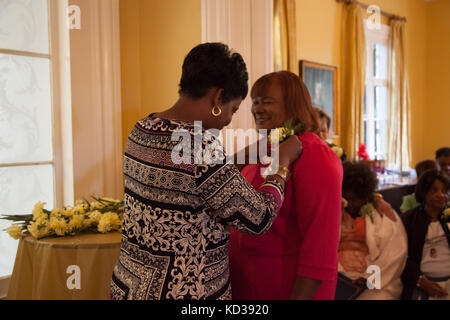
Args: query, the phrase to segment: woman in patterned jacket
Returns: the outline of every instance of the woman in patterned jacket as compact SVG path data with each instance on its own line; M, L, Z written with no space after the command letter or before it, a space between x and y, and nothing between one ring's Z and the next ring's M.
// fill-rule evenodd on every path
M178 100L172 108L157 114L152 114L137 123L130 134L126 145L124 161L125 199L122 246L120 255L113 272L111 286L111 299L231 299L231 289L229 277L228 247L229 233L225 228L231 226L243 233L262 234L268 230L284 200L284 187L289 173L287 169L301 154L301 143L295 135L279 145L279 172L267 177L257 191L243 177L234 165L223 161L225 153L207 152L221 149L218 140L205 141L206 129L221 129L230 123L233 115L248 92L246 64L238 53L232 53L226 45L218 43L206 43L193 48L184 60ZM201 121L201 126L197 126L196 121ZM219 161L209 161L213 158Z

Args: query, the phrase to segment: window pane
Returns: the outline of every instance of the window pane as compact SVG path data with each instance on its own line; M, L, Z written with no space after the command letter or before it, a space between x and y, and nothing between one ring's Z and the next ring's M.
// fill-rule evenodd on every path
M366 118L367 118L368 114L367 116L367 91L368 89L366 84L364 94L364 106L363 117Z
M0 0L0 48L41 53L48 54L49 50L48 37L48 15L47 0Z
M380 143L381 143L380 130L379 121L377 121L376 120L374 130L375 128L374 137L375 137L374 150L375 154L379 153L381 148Z
M383 120L387 118L387 90L386 86L377 86L376 85L374 94L375 98L374 105L375 110L374 111L374 115L376 119L383 119Z
M367 145L368 140L367 135L368 137L367 130L367 121L364 121L364 137L363 142L364 140L364 145L368 146Z
M48 59L0 54L0 163L43 161L52 161L52 125L50 81L50 63Z
M376 78L386 79L387 77L387 71L388 67L387 62L387 47L384 45L376 43L373 48L374 66L374 74Z
M31 214L33 208L36 202L40 201L48 203L44 208L51 209L54 207L54 188L53 167L49 165L37 166L14 167L0 168L0 214ZM12 239L6 232L0 231L0 276L11 275L17 248L18 241ZM6 221L0 220L0 229L3 230L11 224Z
M385 159L385 154L387 154L387 121L378 120L375 124L375 152L378 156L377 155L377 159L381 159L379 160Z

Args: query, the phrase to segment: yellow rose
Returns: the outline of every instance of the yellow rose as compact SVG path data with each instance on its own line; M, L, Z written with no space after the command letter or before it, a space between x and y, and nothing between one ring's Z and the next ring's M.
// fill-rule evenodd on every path
M83 225L84 220L85 220L83 215L79 214L74 214L71 218L69 222L69 229L73 231L73 230L80 229L82 228L84 224Z
M49 223L46 223L42 224L35 222L33 222L27 226L27 229L30 233L35 239L39 239L50 234L50 230L51 231Z
M94 222L97 222L98 223L102 217L102 213L100 211L96 210L88 213L87 214L89 218L90 219Z
M38 226L34 221L27 226L27 229L34 238L37 239L39 238L39 233Z
M36 220L40 215L44 214L43 207L44 207L46 203L45 202L43 203L39 201L40 202L36 203L32 211L33 219Z
M67 223L65 219L55 218L57 217L54 217L50 218L50 225L51 229L53 229L58 236L64 236L69 230Z
M74 210L72 208L68 207L69 208L65 208L62 212L62 216L69 217L73 216L74 212Z
M88 205L85 203L79 203L73 207L72 210L74 213L77 212L82 214L85 213L88 208Z
M443 214L446 218L450 218L450 208L446 208L448 209L444 210Z
M64 210L59 208L57 208L53 209L50 213L50 217L62 217L60 216L64 215Z
M119 229L121 224L121 222L117 213L113 212L106 212L101 218L98 225L98 231L102 233L105 233L110 231Z
M343 154L343 150L342 148L337 146L333 146L332 149L337 155L340 158Z
M11 225L10 227L6 229L7 233L13 238L17 240L21 238L23 235L22 231L22 227L18 225Z

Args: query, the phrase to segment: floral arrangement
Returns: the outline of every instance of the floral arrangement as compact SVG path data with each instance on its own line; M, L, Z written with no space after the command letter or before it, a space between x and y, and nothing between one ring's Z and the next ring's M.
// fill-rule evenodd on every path
M443 216L445 220L450 220L450 207L446 209L443 211Z
M341 162L343 162L347 160L347 157L345 153L343 148L333 143L327 143L330 148L334 151L339 158L340 158Z
M369 155L368 154L366 150L366 146L364 144L360 144L359 147L357 154L359 157L361 159L365 161L370 161Z
M36 203L30 215L4 215L0 219L7 220L15 223L5 230L12 238L17 239L21 238L27 230L35 239L40 239L48 237L74 235L82 232L101 233L106 233L112 231L121 231L123 220L123 201L107 198L92 198L96 201L90 202L86 200L78 200L73 207L56 208L50 211L44 208L46 203L40 202Z
M341 158L343 156L344 152L343 153L343 148L340 147L336 145L335 145L330 148L336 153L339 158Z
M294 122L292 118L285 122L285 123L282 127L274 129L273 129L269 135L269 141L272 143L276 143L276 142L280 143L282 142L291 136L295 134L297 134L303 131L304 131L305 125L301 122L296 123L298 124L294 124ZM272 133L274 133L276 132L278 133L278 137L277 139L277 135L272 135Z
M368 203L364 205L363 205L360 210L360 216L362 217L369 216L370 219L373 224L374 222L373 213L375 210L375 208L372 203Z

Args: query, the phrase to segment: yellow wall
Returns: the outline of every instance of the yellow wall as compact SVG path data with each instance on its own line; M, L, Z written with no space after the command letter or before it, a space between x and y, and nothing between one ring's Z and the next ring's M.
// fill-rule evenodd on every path
M183 59L190 49L201 42L201 0L120 0L120 10L122 93L123 115L122 113L123 141L124 145L135 122L153 112L161 111L173 105L178 97L178 85L180 78Z
M441 145L450 144L450 130L447 124L450 110L449 104L450 98L450 63L447 59L450 55L450 0L436 0L430 3L420 0L359 0L367 4L377 5L384 11L406 17L407 21L406 36L407 58L410 80L411 97L412 155L412 165L425 158L433 158L434 150ZM342 25L343 4L339 4L334 0L297 0L297 52L298 60L302 59L335 65L341 70L341 39L340 32ZM439 129L435 129L434 123L439 123ZM382 22L387 24L387 19L383 18Z
M123 140L124 144L132 127L137 120L152 112L156 112L171 106L177 98L177 92L183 58L190 48L201 42L201 0L120 0L121 32L122 99L123 105ZM425 158L433 158L435 149L441 146L450 144L450 130L447 122L450 117L450 62L448 58L450 54L450 0L436 0L432 2L426 2L422 0L359 0L364 3L378 5L383 11L407 17L406 35L407 59L410 81L412 134L412 165ZM341 36L343 5L333 0L296 0L297 36L297 58L335 65L341 70ZM387 19L383 17L382 22L387 24Z
M423 122L426 129L424 133L424 142L421 149L422 153L432 158L436 149L442 146L450 146L450 0L439 0L428 4L427 19L428 26L427 33L428 35L426 45L427 62L426 83L427 98L424 107L424 114Z

